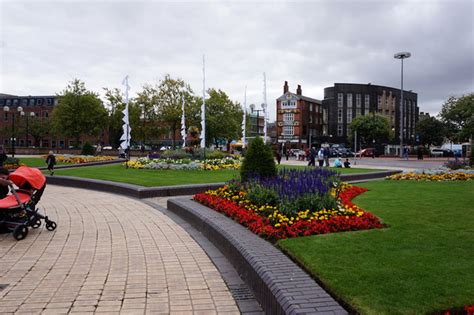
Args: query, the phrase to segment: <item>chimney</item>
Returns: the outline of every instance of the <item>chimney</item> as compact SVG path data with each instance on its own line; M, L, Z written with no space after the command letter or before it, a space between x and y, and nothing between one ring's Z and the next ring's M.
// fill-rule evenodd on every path
M296 92L297 95L302 95L302 92L301 85L298 85Z
M288 92L289 88L288 86L288 82L286 80L283 88L283 90L284 94Z

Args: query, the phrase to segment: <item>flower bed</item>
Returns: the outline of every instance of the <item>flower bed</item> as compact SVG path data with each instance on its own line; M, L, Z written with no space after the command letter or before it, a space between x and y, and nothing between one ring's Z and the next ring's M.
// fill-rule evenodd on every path
M141 169L178 169L201 170L211 170L234 169L239 169L241 164L240 159L227 157L220 159L210 159L199 161L198 160L194 161L190 159L165 159L157 158L153 159L147 158L140 158L135 161L130 161L126 162L130 168Z
M56 155L56 163L77 164L94 162L109 161L118 159L116 157L106 156L90 156L64 155ZM46 159L46 156L43 156L44 159Z
M392 180L403 180L426 181L446 181L469 180L474 180L474 170L466 170L462 169L458 170L450 170L442 168L444 169L424 170L416 172L402 173L389 176L385 179Z
M334 183L335 177L330 171L322 170L310 171L281 171L278 177L268 180L255 180L244 185L235 181L216 190L212 190L194 196L194 200L228 216L246 227L253 232L272 241L291 237L315 235L336 232L380 228L384 226L377 217L353 204L351 200L358 195L366 191L366 189L342 183ZM288 176L294 172L300 172L299 177ZM279 191L278 196L272 195L271 191ZM310 177L313 183L309 185Z

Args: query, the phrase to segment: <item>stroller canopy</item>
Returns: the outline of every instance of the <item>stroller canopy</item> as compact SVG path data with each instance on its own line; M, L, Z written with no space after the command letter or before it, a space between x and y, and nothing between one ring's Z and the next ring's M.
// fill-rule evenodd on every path
M45 185L46 179L39 169L35 168L25 167L27 166L22 166L17 168L14 172L10 174L9 178L14 184L20 188L24 187L28 183L32 188L39 190Z

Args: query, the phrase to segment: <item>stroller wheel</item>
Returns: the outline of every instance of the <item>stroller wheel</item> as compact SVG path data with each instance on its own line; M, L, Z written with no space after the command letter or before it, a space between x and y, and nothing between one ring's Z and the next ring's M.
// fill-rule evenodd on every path
M32 228L36 229L40 227L41 225L41 221L40 219L36 219L31 225Z
M50 231L54 231L56 229L57 225L54 221L50 221L46 222L46 229Z
M28 232L28 229L26 225L23 224L16 227L13 232L13 237L18 241L23 239L27 236Z

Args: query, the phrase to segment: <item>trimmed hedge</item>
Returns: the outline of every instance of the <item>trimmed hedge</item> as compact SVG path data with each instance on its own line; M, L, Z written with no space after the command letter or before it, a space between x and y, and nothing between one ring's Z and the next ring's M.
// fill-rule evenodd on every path
M269 177L276 176L277 170L275 163L272 150L270 146L266 145L260 137L256 137L253 141L250 142L248 149L246 153L242 164L240 173L242 181L246 181L252 176Z

